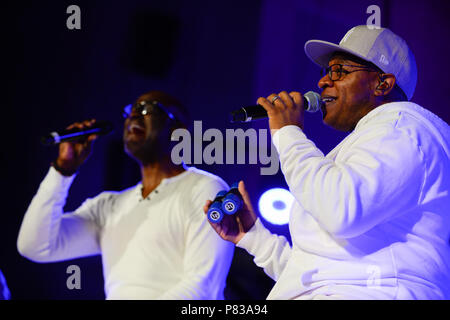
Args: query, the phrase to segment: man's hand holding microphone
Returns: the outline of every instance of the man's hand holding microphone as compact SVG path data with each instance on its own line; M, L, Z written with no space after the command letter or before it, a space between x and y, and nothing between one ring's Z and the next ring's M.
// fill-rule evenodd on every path
M269 126L273 135L275 130L281 129L283 127L289 125L295 125L299 127L303 130L304 128L304 114L305 110L304 107L305 103L302 95L298 92L291 92L288 94L285 90L277 94L270 94L267 98L261 97L256 102L263 107L267 112L269 120Z
M66 176L70 176L74 174L83 163L84 163L91 153L93 142L98 138L98 134L92 134L88 136L74 141L61 142L59 145L59 153L57 159L53 162L53 166L62 174ZM95 125L96 121L94 118L90 120L86 120L82 122L76 122L68 126L66 130L76 129L83 130L87 129Z

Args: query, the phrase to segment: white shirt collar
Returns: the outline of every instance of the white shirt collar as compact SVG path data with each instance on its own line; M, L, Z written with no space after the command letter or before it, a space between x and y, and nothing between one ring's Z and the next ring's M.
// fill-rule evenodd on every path
M187 175L192 171L192 168L185 166L184 167L185 171L177 175L170 177L162 179L159 185L146 197L147 199L153 195L154 193L158 193L162 191L168 185L178 181L183 178ZM142 194L142 190L143 186L141 181L135 186L133 191L134 197L139 200L143 200Z

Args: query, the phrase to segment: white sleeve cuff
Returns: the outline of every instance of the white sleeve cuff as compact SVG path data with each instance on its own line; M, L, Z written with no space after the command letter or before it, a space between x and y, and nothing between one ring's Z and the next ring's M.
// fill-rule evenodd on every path
M76 174L72 174L74 175L68 177L63 175L59 172L52 166L51 166L46 176L43 181L42 180L41 186L45 186L45 189L50 189L54 190L56 189L60 191L65 193L67 192L76 176Z
M295 125L288 125L272 132L272 140L275 147L279 155L280 153L280 156L284 145L287 145L291 143L286 143L284 142L294 141L298 139L306 139L306 135L303 132L301 128Z
M237 246L245 250L254 256L258 255L257 254L258 247L264 244L266 240L272 236L272 234L262 223L258 217L254 224L252 227L243 237L236 245Z

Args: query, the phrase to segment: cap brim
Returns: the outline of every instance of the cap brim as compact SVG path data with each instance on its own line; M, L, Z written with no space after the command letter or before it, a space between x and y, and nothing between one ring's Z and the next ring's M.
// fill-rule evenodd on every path
M328 67L329 60L335 52L339 52L348 53L364 60L367 61L366 57L363 56L351 50L342 47L338 45L333 43L320 40L310 40L305 43L304 49L306 54L312 61L318 65L323 68Z

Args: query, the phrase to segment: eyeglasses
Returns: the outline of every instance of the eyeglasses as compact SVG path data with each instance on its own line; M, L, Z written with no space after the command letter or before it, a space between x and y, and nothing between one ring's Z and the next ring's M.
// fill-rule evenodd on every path
M130 104L124 107L123 116L126 120L126 118L130 117L131 113L134 111L140 115L144 115L142 116L158 113L158 111L156 110L163 111L170 119L175 120L175 117L166 107L156 100L143 100L132 104Z
M360 71L375 72L379 72L379 71L369 67L362 66L350 65L335 64L328 67L322 69L322 77L326 75L328 75L331 81L337 81L342 79L344 73L346 75L350 73ZM344 66L349 67L355 67L360 69L350 71L343 69Z

